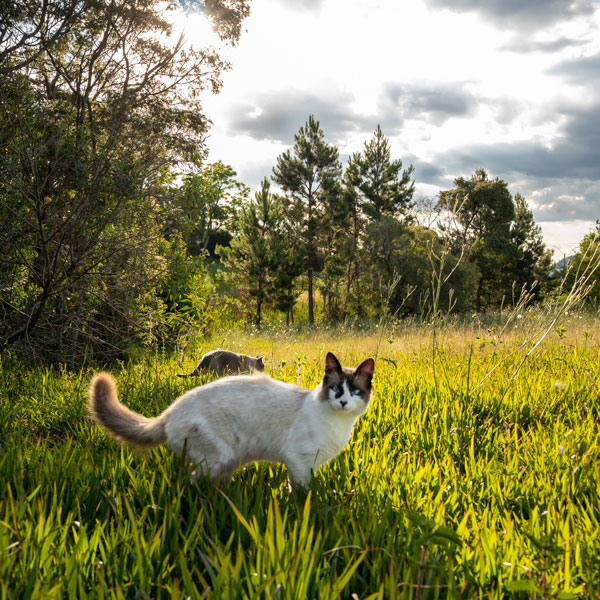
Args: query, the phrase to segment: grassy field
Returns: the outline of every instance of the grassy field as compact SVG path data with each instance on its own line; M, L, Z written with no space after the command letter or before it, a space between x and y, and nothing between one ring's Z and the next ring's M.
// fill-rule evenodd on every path
M325 353L331 349L345 366L376 356L375 393L369 412L360 419L347 450L315 476L309 491L289 496L283 467L254 464L237 473L231 484L220 489L203 479L192 485L189 465L163 448L139 455L116 445L86 419L83 405L92 368L76 372L24 367L5 355L0 368L0 598L404 598L600 598L600 483L599 450L600 326L597 318L567 315L529 356L546 323L544 314L535 312L502 329L502 322L473 320L437 329L435 344L431 325L411 323L365 330L346 328L256 335L228 333L183 354L141 357L130 364L109 366L118 381L121 399L137 411L154 416L192 383L173 376L194 366L201 352L217 346L263 354L272 377L312 387L320 380Z

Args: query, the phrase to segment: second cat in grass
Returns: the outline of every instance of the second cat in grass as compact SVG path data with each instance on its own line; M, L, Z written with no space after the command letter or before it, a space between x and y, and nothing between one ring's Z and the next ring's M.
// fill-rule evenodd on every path
M184 449L199 469L215 478L229 478L237 468L254 461L265 461L285 464L291 481L296 484L307 484L313 472L340 453L349 441L356 419L367 410L371 398L374 361L370 358L364 361L355 369L343 368L331 352L326 356L324 377L317 387L311 390L272 379L265 375L227 377L193 389L181 396L157 417L149 418L134 412L119 402L113 378L105 372L93 377L88 394L88 411L98 424L117 440L132 446L150 447L167 443L173 451L180 452Z
M203 355L202 359L194 371L188 374L177 374L178 377L186 377L197 376L204 372L212 372L219 377L243 373L252 373L255 371L264 372L264 363L262 355L254 357L218 348Z

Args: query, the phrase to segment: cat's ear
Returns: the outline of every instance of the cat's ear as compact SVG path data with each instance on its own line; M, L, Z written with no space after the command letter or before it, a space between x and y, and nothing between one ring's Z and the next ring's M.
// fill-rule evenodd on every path
M374 371L374 361L371 357L362 362L356 370L354 376L356 380L361 380L370 386Z
M325 370L326 374L335 374L333 373L342 374L342 368L340 363L336 357L329 351L326 356L326 361Z

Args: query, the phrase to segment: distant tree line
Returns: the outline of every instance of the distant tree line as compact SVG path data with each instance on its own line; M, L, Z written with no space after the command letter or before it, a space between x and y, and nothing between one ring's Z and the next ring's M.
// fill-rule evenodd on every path
M433 309L432 281L439 277L443 280L438 309L459 311L482 310L512 302L526 293L529 301L541 300L551 289L551 258L524 198L518 194L512 197L504 180L491 180L482 168L468 179L456 178L453 189L442 192L427 214L432 226L421 225L422 213L414 203L413 167L404 168L401 160L392 160L390 146L379 125L361 152L351 155L344 170L335 147L326 143L320 124L312 115L295 136L293 147L278 158L271 178L279 191L272 191L268 178L234 224L232 248L218 248L232 288L254 300L254 320L259 327L265 304L286 311L290 322L295 298L302 290L307 293L308 323L314 323L317 298L321 294L320 318L330 320L381 314L383 310L398 316L413 313L425 314ZM288 292L285 304L279 301L283 288ZM288 275L285 281L277 274L283 272Z
M507 183L480 170L441 193L427 211L415 205L413 167L391 157L391 147L381 128L342 166L337 148L327 142L318 120L311 115L253 196L229 165L206 161L204 138L210 123L202 111L200 91L219 90L221 73L229 66L213 48L194 48L172 34L168 16L185 2L166 3L155 0L10 0L0 5L0 348L39 359L78 363L85 357L109 358L123 355L135 344L172 343L183 336L248 321L260 328L266 321L329 321L385 315L430 314L432 310L489 310L526 293L529 302L542 301L552 291L551 258L523 196L509 194ZM203 5L222 39L235 44L250 0L208 0ZM439 295L434 295L435 282L440 282ZM584 242L594 247L597 237Z

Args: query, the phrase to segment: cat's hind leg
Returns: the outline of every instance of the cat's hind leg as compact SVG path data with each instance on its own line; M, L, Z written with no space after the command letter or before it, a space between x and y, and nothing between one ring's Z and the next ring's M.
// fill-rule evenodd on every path
M209 475L211 481L224 481L230 479L237 466L235 459L235 454L228 444L216 436L210 434L209 432L203 431L201 427L197 427L196 435L187 438L186 443L187 456L195 466L194 472L192 476L195 480L200 474Z
M237 467L237 465L232 462L225 463L219 460L219 457L215 454L199 456L197 455L193 456L192 453L187 453L194 467L192 474L192 481L196 481L201 475L208 475L211 481L215 483L228 483L231 479Z

